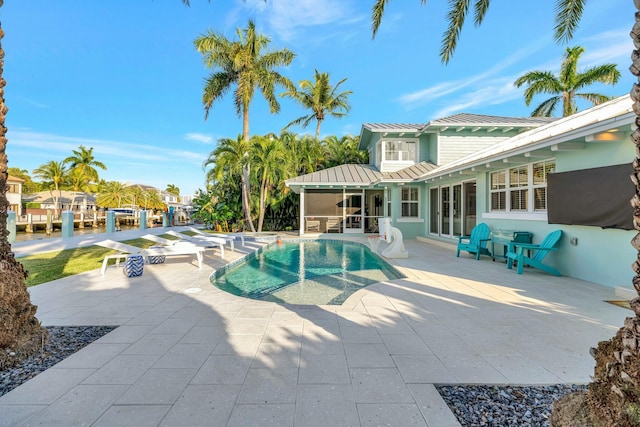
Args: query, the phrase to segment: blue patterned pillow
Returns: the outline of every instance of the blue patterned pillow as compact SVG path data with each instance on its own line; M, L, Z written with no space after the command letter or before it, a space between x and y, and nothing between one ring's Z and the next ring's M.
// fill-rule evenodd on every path
M149 256L147 259L149 264L160 264L165 262L165 256Z
M144 258L140 255L129 255L126 259L123 271L127 277L134 277L143 275L144 262Z

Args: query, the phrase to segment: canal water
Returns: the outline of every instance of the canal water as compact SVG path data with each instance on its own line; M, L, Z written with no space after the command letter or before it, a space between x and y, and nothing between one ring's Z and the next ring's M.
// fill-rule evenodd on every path
M29 233L22 231L17 232L15 242L20 242L62 237L62 231L58 229L48 235L43 229L35 232ZM88 234L105 233L107 229L103 226L95 228L89 227L82 229L74 228L74 236ZM122 231L129 230L138 229L138 226L126 226L124 225L120 227ZM161 227L161 224L156 225Z

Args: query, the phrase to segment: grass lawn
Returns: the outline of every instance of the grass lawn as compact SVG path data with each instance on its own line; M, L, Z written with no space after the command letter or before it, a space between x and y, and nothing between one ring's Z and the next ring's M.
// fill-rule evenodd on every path
M53 252L41 253L19 258L18 261L23 264L29 275L26 280L26 286L32 286L76 274L100 268L102 264L104 257L109 254L115 254L117 251L93 245L85 247L69 249ZM146 248L155 244L145 239L138 238L138 239L123 241L125 243L142 248Z

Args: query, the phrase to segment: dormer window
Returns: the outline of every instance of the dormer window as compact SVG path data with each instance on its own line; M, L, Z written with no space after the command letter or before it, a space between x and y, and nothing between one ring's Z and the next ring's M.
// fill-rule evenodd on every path
M384 161L409 161L416 162L416 143L408 141L394 140L396 141L384 141L385 145L385 150Z

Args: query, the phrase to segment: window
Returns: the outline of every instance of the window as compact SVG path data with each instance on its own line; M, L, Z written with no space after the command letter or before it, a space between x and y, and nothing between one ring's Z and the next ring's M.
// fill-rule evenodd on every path
M499 171L491 173L490 183L491 203L491 210L498 211L506 211L506 171Z
M384 157L384 161L416 161L416 143L408 141L384 141L385 149Z
M415 218L419 217L419 189L415 187L409 187L401 189L401 217L411 217Z
M17 184L7 184L7 188L6 192L11 193L18 193L19 191L19 185Z
M491 211L532 212L546 211L546 194L547 176L555 167L555 160L547 160L540 162L511 168L507 170L498 171L490 173L490 197Z

